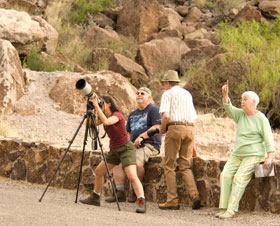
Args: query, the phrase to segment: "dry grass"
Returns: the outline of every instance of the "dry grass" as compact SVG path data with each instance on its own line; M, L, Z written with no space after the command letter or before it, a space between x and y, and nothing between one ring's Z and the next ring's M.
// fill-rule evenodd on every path
M121 35L119 35L120 39L120 42L116 42L105 45L104 48L112 49L115 52L123 55L133 60L135 60L138 48L138 44L134 38L132 37L128 37Z
M73 62L72 66L76 64L79 64L84 67L89 68L91 67L91 60L93 47L86 45L84 41L82 39L82 35L84 32L82 28L77 26L75 26L68 24L63 25L65 26L60 27L59 34L59 40L57 48L57 51L69 58Z
M71 9L71 5L69 1L57 0L49 0L45 13L46 16L47 14L47 21L58 31L60 31L62 26L62 21L67 18ZM73 1L74 3L74 0Z

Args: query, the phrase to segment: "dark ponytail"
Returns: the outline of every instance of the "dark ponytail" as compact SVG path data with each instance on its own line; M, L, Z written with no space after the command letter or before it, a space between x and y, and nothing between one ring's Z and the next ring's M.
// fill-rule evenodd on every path
M109 96L102 96L102 99L108 104L110 104L110 110L113 112L111 113L115 112L119 112L118 108L117 108L115 103L111 97Z

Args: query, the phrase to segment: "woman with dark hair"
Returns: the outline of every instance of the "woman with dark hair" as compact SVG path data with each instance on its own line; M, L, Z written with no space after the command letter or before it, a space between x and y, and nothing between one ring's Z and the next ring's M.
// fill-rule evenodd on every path
M96 121L96 125L103 124L104 128L110 139L110 150L106 158L108 165L109 170L122 163L125 172L132 185L137 196L137 204L136 213L146 213L146 204L144 196L144 192L142 184L137 176L136 165L136 151L135 147L128 136L125 124L125 120L123 116L118 110L112 98L108 96L101 96L104 101L104 105L101 108L98 103L98 99L96 95L91 96L91 100L96 110L98 117ZM89 197L83 200L80 200L81 203L91 205L100 206L100 199L101 191L103 187L104 183L104 177L107 173L105 163L103 159L99 164L95 170L95 179L94 190Z

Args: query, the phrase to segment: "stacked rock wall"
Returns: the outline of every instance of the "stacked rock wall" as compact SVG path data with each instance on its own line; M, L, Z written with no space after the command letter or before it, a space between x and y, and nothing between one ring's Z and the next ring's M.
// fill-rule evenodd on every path
M28 142L20 140L0 138L0 176L2 176L17 180L22 180L33 183L46 184L50 179L62 158L67 148L62 146L55 146L45 143L40 143ZM262 210L280 213L280 194L279 190L280 180L280 163L276 161L275 166L276 177L252 179L247 187L244 195L240 203L240 209L252 210ZM225 161L213 160L205 160L197 157L193 159L193 169L202 202L205 206L214 207L218 207L220 190L219 183L219 176L224 166ZM146 173L144 179L144 183L145 195L148 201L157 202L164 202L166 199L166 187L164 179L163 162L163 158L159 156L151 159L145 167ZM81 149L73 147L68 151L63 160L58 171L51 184L51 186L59 187L69 189L75 189L77 184L81 161ZM94 170L102 158L100 152L89 151L85 151L81 181L81 189L89 189L93 187L95 175ZM176 175L180 202L190 205L190 200L178 168L176 169ZM111 191L110 182L107 180L104 187L103 195L108 196Z

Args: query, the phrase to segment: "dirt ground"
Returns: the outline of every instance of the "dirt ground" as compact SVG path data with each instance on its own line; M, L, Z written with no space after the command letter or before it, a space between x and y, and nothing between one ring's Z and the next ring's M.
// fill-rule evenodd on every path
M199 210L193 210L187 206L181 206L181 210L160 210L155 203L147 202L147 213L143 214L139 214L135 213L136 204L124 203L120 203L121 211L118 210L116 203L109 204L103 201L100 207L91 206L75 203L76 190L68 190L49 187L41 203L39 200L46 186L31 184L20 181L14 181L6 178L0 177L0 226L46 226L44 225L57 226L102 225L106 226L117 225L127 226L140 225L155 225L164 226L170 225L175 226L179 225L206 226L236 226L240 225L253 226L276 226L280 225L280 215L264 212L245 212L241 211L235 218L226 220L221 220L214 217L217 209L204 207ZM80 193L79 197L83 198L88 195Z

